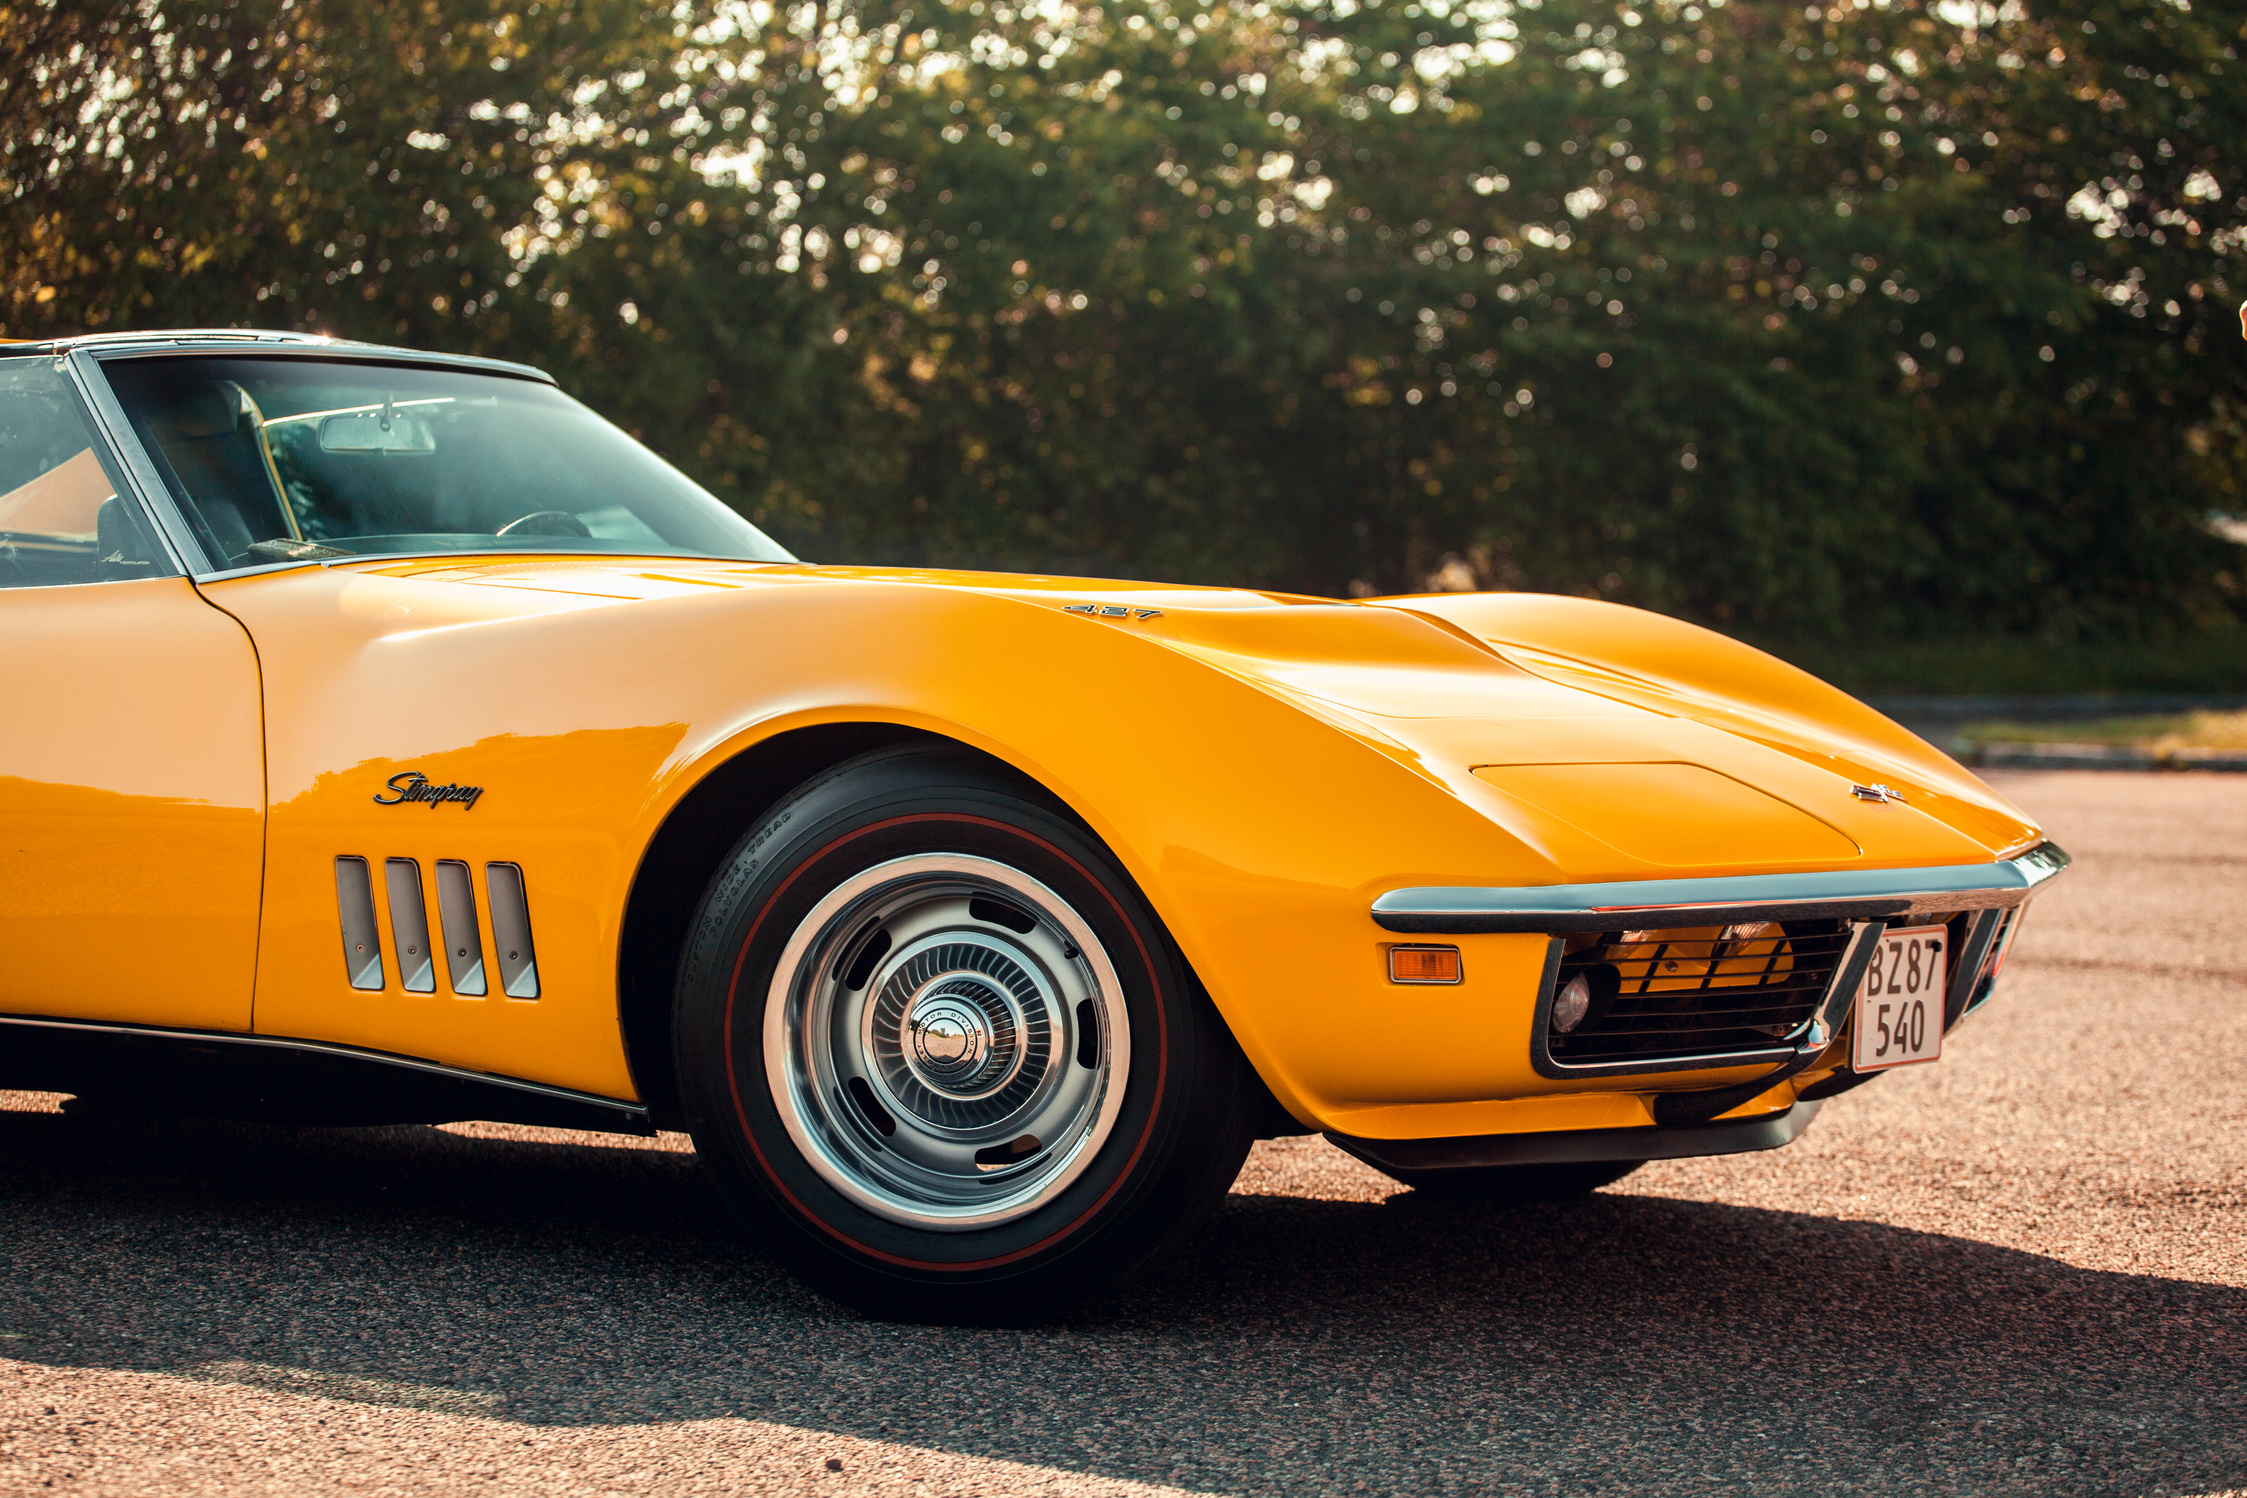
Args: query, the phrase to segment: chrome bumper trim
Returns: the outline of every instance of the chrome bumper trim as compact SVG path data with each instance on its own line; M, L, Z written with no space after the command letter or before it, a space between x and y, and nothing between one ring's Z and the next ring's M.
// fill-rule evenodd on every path
M1393 890L1378 897L1370 908L1374 921L1388 931L1417 935L1503 933L1563 934L1621 929L1725 924L1758 919L1892 919L1919 913L2013 907L2066 868L2071 859L2057 845L2047 841L2011 859L1988 864L1888 870L1856 870L1526 887L1430 887Z

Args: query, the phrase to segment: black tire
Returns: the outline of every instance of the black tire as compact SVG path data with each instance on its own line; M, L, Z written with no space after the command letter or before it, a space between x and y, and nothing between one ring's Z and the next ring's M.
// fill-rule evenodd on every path
M1419 1192L1448 1202L1506 1204L1558 1201L1582 1196L1622 1179L1645 1164L1642 1160L1580 1163L1473 1167L1420 1171L1390 1170L1386 1174Z
M724 1199L809 1283L840 1301L884 1318L943 1323L1024 1323L1048 1320L1099 1299L1174 1242L1224 1196L1250 1147L1265 1092L1158 919L1110 853L1061 805L1029 781L966 751L915 746L874 751L817 778L785 798L741 841L706 891L681 965L674 1010L675 1063L689 1130ZM996 1120L1019 1117L1045 1106L1051 1134L978 1150L971 1175L956 1156ZM998 1179L1022 1201L983 1221L975 1193ZM997 906L965 903L979 886L945 884L956 870L960 879L1010 878ZM1035 1084L1034 1101L1001 1116L1022 1077ZM976 963L1000 976L978 986ZM988 1076L1014 1079L982 1094Z

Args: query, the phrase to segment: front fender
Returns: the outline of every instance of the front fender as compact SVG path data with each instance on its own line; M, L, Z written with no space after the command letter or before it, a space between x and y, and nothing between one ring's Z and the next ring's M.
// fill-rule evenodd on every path
M1560 871L1530 831L1506 828L1410 751L1155 638L1149 627L1064 613L1065 598L772 568L505 562L394 563L296 569L209 586L257 641L266 694L270 839L255 1023L260 1032L335 1040L619 1096L633 1095L619 1040L615 973L624 905L637 862L671 809L712 769L769 737L814 723L885 722L945 735L1004 759L1063 799L1107 842L1165 920L1261 1074L1299 1119L1327 1125L1352 1107L1540 1092L1521 1040L1542 950L1516 937L1477 938L1464 986L1442 990L1392 988L1369 904L1386 888L1479 881L1552 882ZM532 896L543 990L535 1002L351 991L336 946L335 857L520 863ZM486 790L474 803L377 805L388 779L407 771Z

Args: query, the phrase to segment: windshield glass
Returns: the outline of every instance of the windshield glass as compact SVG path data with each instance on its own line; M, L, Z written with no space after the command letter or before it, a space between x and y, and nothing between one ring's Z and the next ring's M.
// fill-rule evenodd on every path
M521 550L710 556L765 561L793 560L782 547L630 437L549 385L526 379L413 366L281 356L277 358L159 358L106 361L103 373L207 552L223 567L356 554Z

